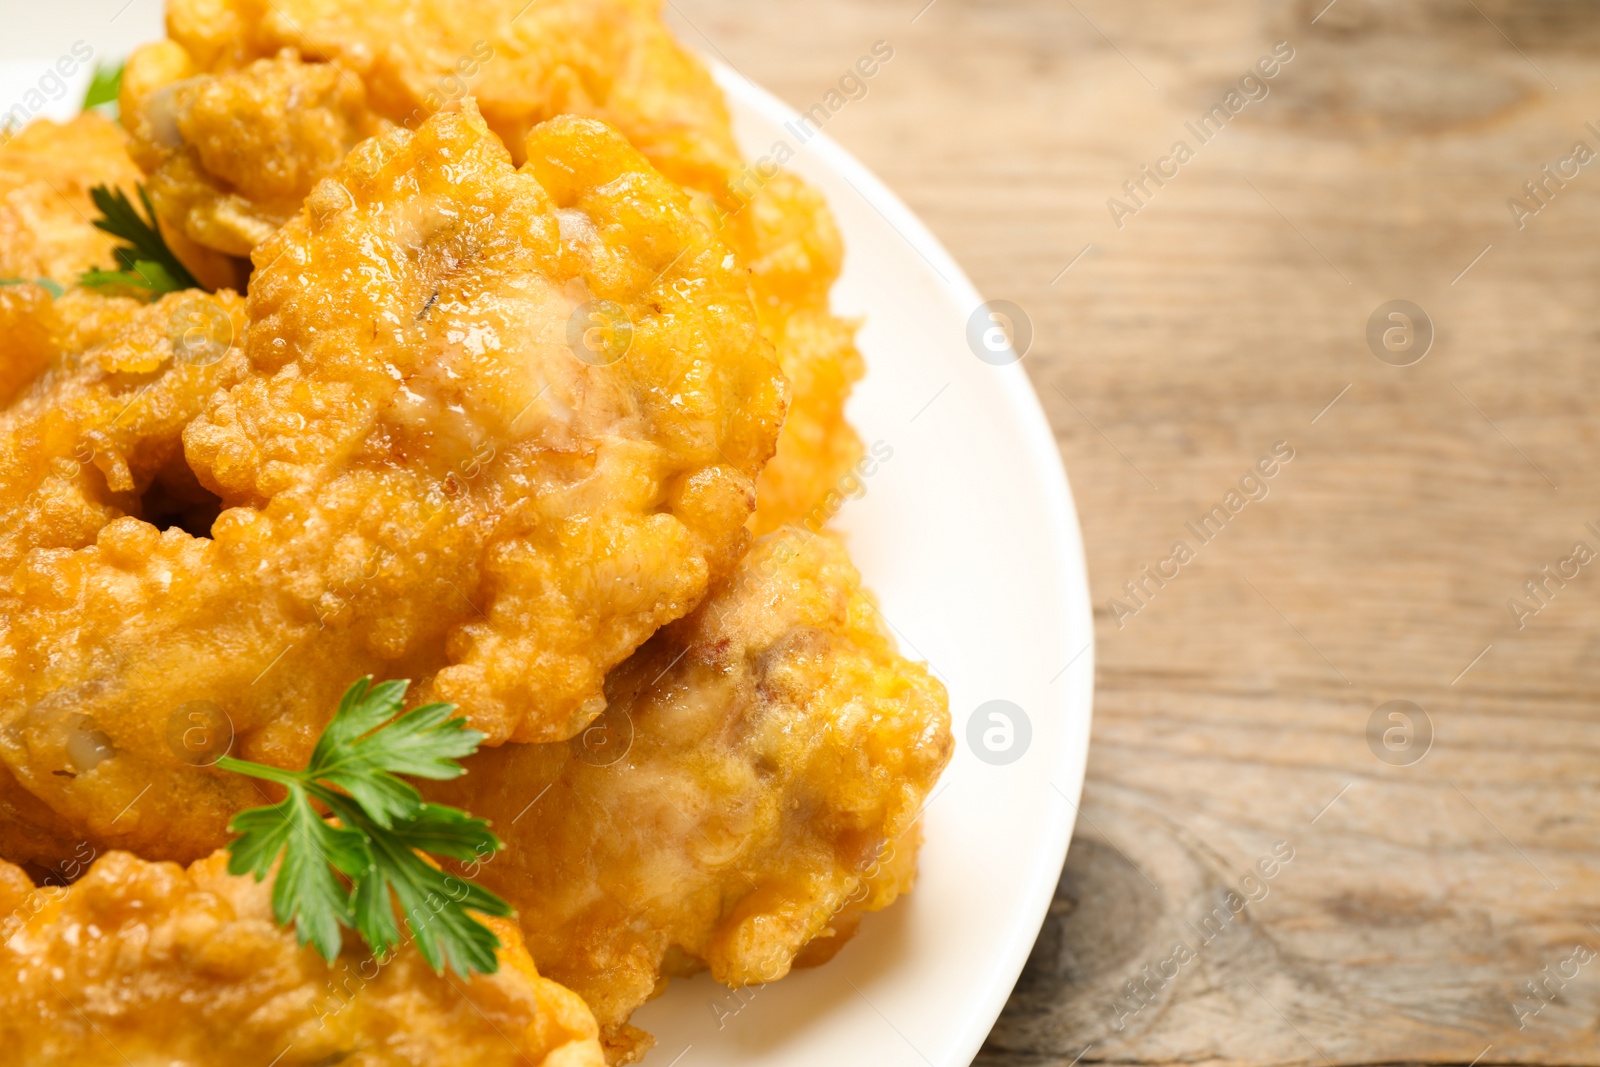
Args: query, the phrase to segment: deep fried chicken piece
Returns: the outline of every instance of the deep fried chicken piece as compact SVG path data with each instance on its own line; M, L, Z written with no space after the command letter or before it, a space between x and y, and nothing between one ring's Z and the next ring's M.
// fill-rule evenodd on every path
M0 144L0 279L32 281L43 278L64 286L73 284L85 269L113 266L111 250L116 241L90 224L97 214L88 193L95 185L119 186L131 192L140 175L126 153L124 131L98 114L85 113L66 125L44 120L36 121Z
M443 0L272 0L173 0L168 13L169 40L142 48L129 60L121 101L159 212L199 243L236 255L247 255L356 141L392 122L412 128L472 94L485 119L520 163L529 129L559 114L578 114L600 119L620 130L663 174L692 187L713 187L740 165L721 98L705 70L677 47L650 4L636 0L548 0L530 5L500 0L464 5Z
M137 306L135 302L73 287L84 270L115 267L112 250L117 241L91 224L99 213L88 193L96 184L118 189L137 202L135 188L140 175L127 154L127 138L119 127L95 113L86 113L66 125L38 120L0 144L0 319L0 408L9 403L63 350L79 353L85 347L69 335L95 331L95 323L116 322ZM230 275L215 270L224 256L183 242L173 241L173 249L195 271L210 282L226 284ZM41 281L70 291L55 301ZM0 539L23 535L21 531L8 530Z
M41 290L25 306L0 289L0 306L13 313L4 346L26 333L48 345L49 367L0 416L0 610L0 724L0 854L52 864L85 838L100 840L84 823L105 822L145 790L173 795L155 776L194 785L182 763L159 773L138 751L158 757L164 734L140 740L140 730L163 731L167 708L128 716L112 702L98 718L117 721L124 759L107 759L116 750L93 716L92 698L78 709L76 692L113 695L120 644L110 640L131 614L136 628L140 595L156 612L175 575L174 558L198 565L196 535L209 528L218 507L183 460L181 433L214 392L241 379L247 361L232 341L245 325L244 301L233 294L174 293L150 304L71 290L54 302ZM38 669L61 652L73 662L66 675ZM116 564L126 552L136 558L159 542L159 550L128 568ZM165 832L158 818L147 827L144 839L154 845ZM203 854L201 845L175 834L180 850ZM151 579L142 592L130 586L141 568ZM116 826L137 825L140 813L130 810ZM234 788L234 799L248 804L253 793ZM95 602L84 612L80 594Z
M0 1040L5 1061L39 1067L77 1067L142 1063L173 1065L272 1063L277 1067L309 1067L336 1062L347 1067L510 1067L599 1067L603 1060L592 1017L578 996L537 974L514 923L485 918L502 941L498 973L465 978L435 975L409 943L381 965L354 939L331 965L273 921L269 885L226 874L227 855L219 853L184 869L170 863L146 863L124 852L104 854L72 887L35 887L18 868L0 862Z
M437 798L489 818L509 847L465 871L518 906L531 952L544 972L582 995L594 1010L613 1062L627 1062L648 1047L648 1037L626 1024L632 1011L658 991L665 977L707 966L718 980L735 987L778 980L796 963L822 962L850 935L863 912L883 908L912 886L918 840L915 819L953 751L945 690L922 666L901 659L839 542L790 529L760 540L723 588L686 619L666 629L607 679L608 711L584 734L560 745L508 745L467 759L472 774L428 787Z
M244 257L296 214L316 183L334 173L354 145L390 125L367 108L363 83L334 64L301 64L292 54L257 61L239 71L213 77L193 78L186 53L169 41L142 50L125 93L131 100L146 92L149 97L129 114L136 135L130 147L136 161L151 177L149 191L161 215L194 242L229 255ZM171 83L156 89L138 82L154 83L165 76Z
M46 367L55 354L55 335L59 329L50 292L37 283L27 283L0 285L0 408L5 405Z
M722 100L707 71L679 47L659 18L659 0L482 0L466 5L453 0L169 0L168 35L188 53L198 71L229 71L289 48L311 61L337 63L360 76L378 113L411 128L469 94L474 96L487 122L519 158L530 128L557 115L578 114L599 119L617 128L663 173L680 184L703 188L741 165Z
M63 125L42 119L29 124L20 133L0 141L0 279L34 281L45 278L61 286L71 286L88 268L114 268L112 249L117 241L91 225L98 213L88 193L96 184L120 189L133 199L140 174L128 156L126 135L119 126L90 111ZM186 240L180 233L166 232L170 248L209 288L236 287L242 282L223 255Z
M743 165L721 95L704 67L677 44L660 20L658 0L491 0L469 4L432 0L172 0L167 18L171 39L134 54L125 77L123 103L159 212L208 247L241 254L294 194L284 182L263 200L235 173L262 159L257 129L272 130L273 165L306 180L341 141L382 120L411 126L471 94L515 157L532 125L561 112L593 116L616 126L658 169L695 192L700 213L751 270L763 331L776 347L780 365L793 384L793 404L775 456L758 483L757 534L800 521L822 506L861 455L861 443L844 419L843 404L864 371L853 341L854 327L828 314L828 293L839 272L842 251L836 227L820 196L796 176ZM196 131L194 99L214 102L205 131ZM378 118L360 121L353 103L363 92ZM299 127L284 119L307 108ZM291 48L303 64L278 55Z
M804 521L815 532L838 510L826 503L864 451L859 438L845 418L844 405L865 368L853 341L857 326L829 313L829 292L840 271L844 246L822 195L798 177L781 172L763 181L760 171L747 167L717 190L703 194L699 204L717 230L750 266L764 333L775 343L781 368L790 381L793 399L776 454L758 482L758 510L752 525L758 535Z
M0 525L0 596L17 594L31 553L52 554L91 546L102 527L122 514L155 520L174 516L145 516L143 509L154 483L186 481L198 496L198 482L183 463L181 433L215 391L239 381L245 367L244 355L233 343L245 326L245 302L234 293L175 292L147 305L131 298L105 298L74 289L55 301L35 286L0 291L10 339L29 337L51 364L0 418L0 495L7 521ZM202 332L188 333L198 321Z
M784 407L783 382L757 329L746 276L690 212L684 196L616 135L591 120L557 119L529 137L529 163L520 171L471 110L367 142L310 196L305 212L259 249L242 342L199 369L216 378L207 390L176 348L228 330L202 313L198 335L171 326L185 293L132 313L129 335L79 326L95 339L0 416L0 499L20 541L0 558L0 754L13 781L0 786L0 853L46 864L81 840L189 861L219 846L232 812L260 801L239 777L191 765L169 731L199 701L231 719L238 754L264 763L300 767L350 679L366 673L417 678L416 698L451 700L492 742L565 739L601 711L603 677L661 626L689 612L743 551L755 477L772 450Z
M814 531L827 524L837 512L842 500L856 490L849 472L864 454L861 441L845 417L844 407L853 386L865 371L854 341L855 326L820 309L809 308L796 311L770 328L781 366L790 383L793 400L773 459L763 471L757 487L758 508L752 523L755 533L766 534L789 524L803 524Z

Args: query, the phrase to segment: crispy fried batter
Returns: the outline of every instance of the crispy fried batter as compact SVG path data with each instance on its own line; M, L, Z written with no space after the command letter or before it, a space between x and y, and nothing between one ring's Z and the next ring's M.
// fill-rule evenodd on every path
M795 176L741 163L722 96L704 67L676 43L659 19L659 0L486 0L468 5L432 0L172 0L167 21L172 40L151 46L131 60L122 99L159 211L198 242L243 255L293 195L285 183L262 195L233 173L260 153L251 129L267 129L286 169L309 174L343 140L384 120L411 126L473 94L488 123L517 157L531 126L561 112L593 116L614 125L663 173L698 193L700 213L751 270L763 331L776 347L781 368L794 384L794 403L775 456L758 484L757 534L798 521L822 503L861 455L861 443L844 419L844 404L864 369L853 342L854 326L828 315L828 292L838 275L843 249L822 197ZM215 122L210 134L191 130L192 99L213 101ZM297 105L337 98L300 127L284 121ZM360 120L354 102L363 91L380 119ZM279 56L282 48L304 57L304 64Z
M112 851L71 887L34 888L21 870L0 862L0 1041L6 1062L41 1067L90 1067L140 1063L172 1065L272 1063L279 1067L307 1067L338 1062L346 1067L486 1067L515 1064L549 1067L598 1067L603 1061L593 1018L575 994L538 975L513 923L487 919L502 941L499 972L491 976L435 976L410 944L381 966L354 940L336 962L329 964L272 918L269 885L227 874L224 853L183 868Z
M55 354L55 336L61 328L53 307L51 294L40 284L29 283L0 285L0 408L43 371Z
M338 63L360 75L378 112L411 128L471 93L489 125L518 156L528 129L559 114L577 114L600 119L619 129L658 169L678 183L700 188L735 170L740 162L723 103L708 73L679 47L659 19L659 0L481 0L466 5L452 0L170 0L167 21L169 36L189 53L200 71L232 70L290 47L311 61Z
M608 678L609 709L585 734L559 745L509 745L475 755L464 778L430 787L433 795L489 818L508 844L506 852L465 870L519 906L530 950L544 972L583 995L595 1012L614 1062L628 1062L648 1039L625 1024L634 1009L657 992L663 977L707 966L718 980L735 987L777 980L796 962L822 962L851 934L863 911L884 908L910 886L915 874L916 816L952 752L945 690L923 667L901 659L839 542L790 529L759 541L726 585L691 616L665 630Z
M316 183L334 172L355 144L384 130L389 125L367 108L363 83L334 64L303 64L292 54L257 61L238 71L205 78L185 78L187 62L173 59L171 42L138 52L126 96L133 99L158 76L146 68L157 65L182 78L153 91L129 112L135 135L130 148L136 162L150 175L149 193L160 214L194 242L233 256L246 256L297 213Z
M45 863L80 839L187 861L218 846L229 815L254 799L238 777L188 766L168 741L169 721L192 701L212 701L230 716L245 758L299 767L351 678L366 672L418 678L417 698L452 700L494 742L567 738L601 710L603 676L662 625L687 613L742 553L756 474L771 453L784 408L783 382L758 331L745 274L691 214L684 196L611 131L589 120L561 119L533 131L521 172L471 109L369 141L311 195L304 213L258 250L244 343L197 372L178 357L170 317L191 292L130 312L122 332L80 323L81 347L0 418L0 473L17 543L1 542L0 754L15 780L0 787L0 852ZM577 320L616 344L583 361L569 331L577 306L608 300L632 328L616 334ZM206 527L199 479L221 515ZM149 514L154 484L166 518Z
M114 239L91 226L96 213L89 196L90 188L102 184L132 191L140 173L127 156L125 135L119 127L97 114L87 113L64 125L45 120L34 122L0 145L0 279L49 279L62 286L73 284L83 271L97 267L111 268Z
M848 471L863 457L861 440L845 418L844 405L865 367L853 341L855 326L822 310L810 308L796 311L771 329L781 366L790 383L793 398L775 456L762 473L757 488L758 508L752 524L757 535L802 522L814 531L829 521L851 488Z
M139 756L107 761L90 694L110 695L119 688L111 678L128 663L108 635L129 621L138 630L138 601L171 593L173 577L204 567L198 556L211 543L194 540L180 526L203 532L217 509L183 460L181 434L212 393L242 377L246 359L228 340L244 327L244 301L233 294L173 293L151 304L71 290L57 301L37 300L18 310L17 330L47 336L54 362L0 417L0 502L8 520L0 526L0 675L6 691L0 702L0 855L52 863L89 833L81 824L106 821L146 789L172 796L162 779L193 782L184 764L159 771ZM159 736L139 740L140 730L164 730L165 712L149 711L119 724L120 745L157 756L165 747ZM172 841L180 854L205 851L174 822ZM39 668L59 654L72 665L62 675ZM158 820L146 829L145 842L167 841ZM184 341L198 314L206 333ZM234 801L250 802L252 790L233 789ZM99 718L121 720L124 715L103 706ZM141 570L150 578L141 590L134 575ZM84 612L80 596L100 601ZM132 813L118 825L138 824Z
M762 175L752 167L733 177L710 208L719 232L749 265L765 334L774 342L783 372L790 381L793 399L776 454L758 482L758 510L752 524L758 535L801 521L820 508L862 455L861 441L845 418L844 406L865 368L853 340L857 326L829 313L829 290L839 274L843 253L842 243L831 214L819 193L796 176L780 173L749 191ZM814 530L831 517L831 512L810 525Z
M118 189L134 200L139 173L127 154L127 140L120 128L92 112L62 126L44 119L34 122L0 146L0 283L0 335L0 408L7 404L44 370L62 346L77 353L67 334L80 331L79 320L104 321L108 314L114 322L137 305L126 299L105 298L93 291L73 289L52 308L50 294L40 281L71 288L86 269L116 267L111 251L116 241L91 223L99 214L88 193L96 184ZM178 245L173 248L190 267L220 287L231 280L231 273L215 271L222 257L208 249Z

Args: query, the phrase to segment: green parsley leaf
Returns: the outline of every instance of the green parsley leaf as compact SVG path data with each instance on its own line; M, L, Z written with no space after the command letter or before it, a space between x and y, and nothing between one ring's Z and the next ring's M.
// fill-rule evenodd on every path
M97 64L82 104L83 111L99 107L112 112L115 118L115 106L119 98L124 68L123 62L112 65Z
M385 955L399 940L387 902L391 888L408 922L421 955L437 973L447 964L459 974L494 973L499 937L472 917L468 909L501 916L513 914L508 904L481 887L439 869L420 858L419 849L463 859L472 858L476 844L482 841L489 852L500 846L483 821L472 818L457 809L425 804L415 817L405 821L391 833L373 837L374 865L356 884L357 926L374 951ZM382 900L375 916L362 913L360 904Z
M326 960L336 959L341 947L340 925L350 925L347 889L334 873L334 868L353 878L370 866L371 858L364 837L357 831L332 826L315 811L304 787L289 786L289 795L282 804L241 812L230 826L242 835L229 864L230 874L252 873L262 881L281 852L284 858L271 894L275 916L281 925L294 921L302 944L310 941Z
M341 707L313 751L312 762L322 779L344 790L362 806L366 815L384 829L392 829L395 820L413 816L424 804L414 787L394 776L400 773L435 780L450 780L465 772L454 760L472 754L485 735L469 729L464 719L452 718L454 706L446 704L422 705L380 730L376 728L393 717L400 707L408 683L390 681L369 689L365 679L346 692Z
M509 917L512 907L496 895L425 860L422 854L473 860L502 847L486 822L456 808L424 802L415 788L397 775L443 780L465 773L456 760L474 752L485 735L471 729L449 704L426 704L398 717L408 682L391 681L373 685L370 676L351 686L319 740L304 771L289 771L224 756L218 767L280 784L289 794L282 803L240 812L229 826L238 836L230 845L230 873L265 879L282 856L272 894L274 914L280 924L294 923L300 944L310 943L330 962L339 954L341 926L354 929L380 958L404 940L393 909L397 902L406 927L426 962L439 974L447 965L463 976L496 971L499 938L470 913ZM339 819L337 827L319 814L312 802L320 803Z
M95 227L128 243L114 249L113 254L120 271L93 270L85 272L79 279L79 284L94 288L117 286L147 290L159 294L200 287L198 282L170 250L159 231L155 212L142 183L137 191L146 214L142 216L123 191L102 185L92 188L90 195L101 216L92 222Z
M125 287L150 290L157 293L173 292L186 288L170 275L161 264L143 260L135 260L130 271L89 270L80 276L79 283L87 287L102 288L121 286Z

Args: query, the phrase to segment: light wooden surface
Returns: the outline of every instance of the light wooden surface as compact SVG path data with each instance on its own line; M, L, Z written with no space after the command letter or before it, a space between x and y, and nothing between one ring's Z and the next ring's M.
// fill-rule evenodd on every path
M1589 0L1339 0L1312 24L1328 0L939 0L918 14L926 0L674 0L669 14L687 41L807 108L880 38L896 57L827 127L927 220L987 295L1024 306L1037 334L1026 364L1056 430L1080 509L1096 603L1100 660L1094 738L1079 829L1053 909L1028 968L978 1062L988 1067L1085 1063L1600 1063L1600 958L1580 962L1600 941L1600 564L1585 567L1519 630L1506 602L1581 539L1600 552L1600 475L1595 466L1600 361L1600 162L1585 168L1520 232L1505 202L1600 127L1600 7ZM1119 230L1105 205L1280 39L1297 53L1269 88ZM1177 542L1279 440L1296 455L1195 559L1120 628L1106 604ZM1392 298L1421 304L1438 330L1428 357L1405 369L1379 362L1365 342L1368 315ZM1425 708L1436 736L1425 759L1397 767L1378 760L1366 739L1374 709L1397 698ZM1294 855L1207 944L1203 923L1279 841ZM1134 1007L1125 983L1174 968Z

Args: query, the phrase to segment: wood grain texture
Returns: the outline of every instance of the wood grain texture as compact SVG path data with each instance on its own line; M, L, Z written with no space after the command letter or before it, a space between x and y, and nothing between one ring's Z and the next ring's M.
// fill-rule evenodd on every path
M1600 383L1600 163L1584 167L1519 231L1506 202L1600 127L1600 9L1590 0L1195 0L935 0L816 0L674 0L669 13L686 40L805 108L878 39L894 43L895 60L827 127L925 218L988 295L1023 305L1037 334L1026 362L1067 461L1086 537L1099 640L1096 722L1078 836L1032 960L978 1062L988 1067L1112 1062L1221 1064L1600 1063L1600 958L1582 961L1600 942L1600 714L1600 565L1585 566L1520 627L1507 603L1581 541L1600 551L1595 392ZM1251 103L1119 229L1106 205L1279 40L1296 50L1261 101ZM1437 329L1428 357L1404 369L1379 362L1365 341L1369 316L1393 298L1419 303ZM1376 707L1397 698L1425 708L1435 735L1424 759L1398 767L1376 758L1367 735ZM1186 531L1281 440L1295 455L1209 544ZM1185 539L1195 557L1129 617L1109 603ZM1294 855L1264 880L1275 846Z

